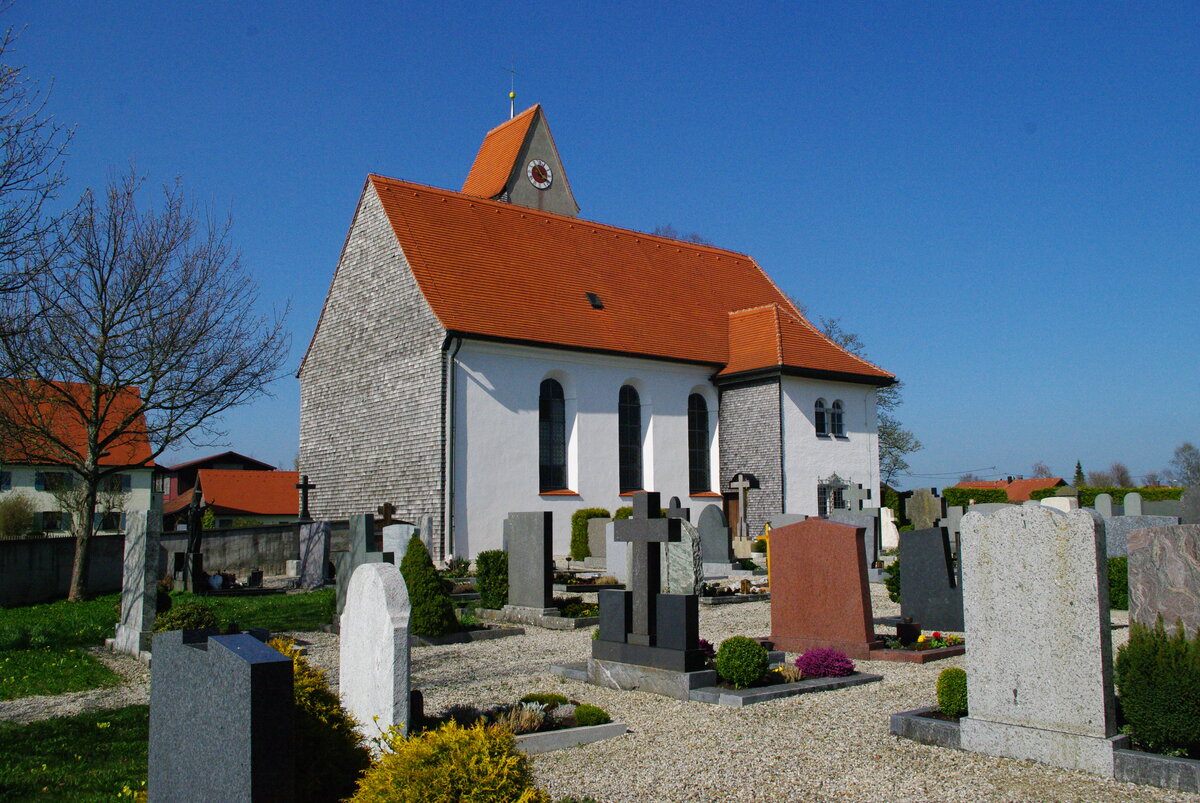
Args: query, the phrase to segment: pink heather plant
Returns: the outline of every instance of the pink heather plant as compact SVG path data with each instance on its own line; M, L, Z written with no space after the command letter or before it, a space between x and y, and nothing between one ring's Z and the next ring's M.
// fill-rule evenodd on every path
M843 653L835 649L817 648L807 651L796 659L795 666L802 672L805 677L843 677L855 673L855 667L852 661Z

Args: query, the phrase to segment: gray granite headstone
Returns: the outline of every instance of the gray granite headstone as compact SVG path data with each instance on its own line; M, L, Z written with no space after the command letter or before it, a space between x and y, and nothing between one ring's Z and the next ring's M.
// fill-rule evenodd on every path
M1181 496L1180 503L1180 518L1182 524L1200 524L1200 486L1194 486L1185 489Z
M148 799L152 801L211 801L293 800L295 764L293 677L292 660L249 634L209 636L209 631L173 631L154 634L150 689Z
M1200 523L1142 529L1130 533L1128 540L1129 552L1128 556L1130 619L1147 626L1153 626L1158 616L1162 616L1167 632L1174 633L1177 622L1182 622L1187 636L1192 639L1200 630Z
M701 538L698 529L687 520L681 519L681 541L662 544L663 554L662 592L673 594L697 594L701 592L705 574L703 566Z
M606 525L613 520L610 518L592 518L587 521L588 529L588 545L591 558L604 559L606 556L606 549L607 545L604 534Z
M1182 513L1182 505L1180 500L1176 499L1166 499L1162 500L1143 500L1142 506L1143 510L1143 515L1149 515L1168 516L1180 518Z
M961 521L965 512L963 506L947 506L945 517L936 522L936 526L944 527L948 533L952 551L957 555L958 547L961 537Z
M1105 526L1108 557L1115 557L1126 556L1128 552L1127 538L1130 532L1151 527L1164 527L1180 524L1178 517L1141 515L1143 516L1116 516L1104 519Z
M1143 507L1143 500L1141 494L1137 492L1131 492L1126 494L1123 501L1124 511L1124 515L1129 516L1140 516L1144 514Z
M150 642L157 610L157 586L162 516L160 495L152 494L151 510L130 510L126 516L126 528L119 618L113 641L114 650L143 658L151 647Z
M935 522L945 516L945 500L937 494L935 489L929 488L919 488L914 490L905 502L906 517L910 520L915 530L932 528Z
M332 532L331 521L311 521L303 523L299 526L299 588L316 589L325 586L328 569L330 544Z
M969 715L960 721L961 747L975 752L1038 761L1113 777L1116 722L1112 678L1112 654L1108 614L1108 591L1103 520L1090 509L1065 513L1044 507L1013 506L986 516L971 510L962 520L962 567Z
M374 518L370 513L351 516L348 523L348 551L333 553L336 572L337 600L337 611L339 616L344 609L348 585L356 568L366 563L390 563L399 565L403 558L403 553L375 551L376 536L374 530Z
M410 723L410 697L411 675L409 630L411 611L406 585L397 567L386 563L371 563L358 566L350 579L346 606L341 619L339 654L339 692L342 702L357 721L365 738L372 738L394 725L407 734Z
M1105 518L1109 518L1114 515L1113 504L1113 497L1107 493L1100 493L1095 496L1094 503L1094 508L1098 514Z
M902 576L900 593L902 615L920 623L924 630L963 632L964 628L961 579L956 568L949 535L945 528L935 528L901 533L899 545Z
M879 521L876 508L874 512L867 510L860 511L838 510L831 511L826 518L831 521L863 529L864 552L867 570L874 569L874 564L879 558Z
M426 515L419 518L418 525L421 540L433 559L437 560L436 554L434 550L433 533L433 516ZM401 559L403 555L397 555L397 560Z
M382 551L402 556L406 550L411 536L419 530L414 524L398 523L382 527Z
M551 513L545 511L509 513L507 517L508 543L508 575L509 591L507 607L533 609L539 612L547 612L552 609L553 531Z
M719 505L709 504L701 511L697 524L697 529L700 535L703 562L714 564L730 564L733 560L731 531L723 511Z
M615 521L610 521L605 525L606 575L614 577L619 583L628 585L631 571L630 561L631 557L627 543L615 540Z

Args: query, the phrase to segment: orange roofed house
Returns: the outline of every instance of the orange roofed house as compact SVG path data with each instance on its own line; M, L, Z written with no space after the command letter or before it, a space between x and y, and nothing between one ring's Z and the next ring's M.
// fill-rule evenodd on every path
M21 395L13 396L0 389L0 404L4 405L3 416L14 428L5 434L0 449L0 498L13 494L23 494L32 504L34 516L30 532L51 535L65 534L71 526L71 513L61 509L60 498L65 487L75 483L75 476L66 466L58 449L65 448L82 455L86 448L86 436L77 416L72 415L69 404L61 402L56 394L73 396L81 404L86 397L87 385L63 382L46 389L44 401L33 405ZM125 511L150 509L155 467L148 438L144 431L130 431L107 446L99 461L101 467L119 469L103 480L97 506L95 526L97 532L123 531ZM137 409L139 399L136 387L116 390L100 433L106 436L114 431L118 421ZM43 422L54 437L55 445L28 433L28 426L36 421Z
M1023 478L1014 478L1010 476L1002 480L972 480L960 482L954 487L968 489L997 489L1006 491L1010 502L1020 502L1029 501L1034 491L1056 488L1067 487L1066 481L1062 478L1055 477Z
M319 320L298 374L301 384L300 468L317 484L310 507L317 518L339 518L391 502L406 519L433 515L435 557L468 556L501 546L503 518L511 511L552 510L556 554L568 552L571 513L580 508L626 506L635 490L657 491L693 507L693 522L705 504L724 504L731 516L744 515L753 533L774 513L819 513L820 488L832 475L874 489L879 483L875 390L894 381L893 375L839 348L809 323L751 257L742 254L578 219L578 207L541 107L536 105L487 134L460 192L368 175ZM743 512L727 496L730 479L742 471L759 480Z
M194 471L194 487L199 487L201 494L201 508L213 512L216 527L220 528L245 525L293 523L299 515L298 491L299 473L294 471L277 471L268 466L268 470L218 469L201 468ZM191 490L178 494L164 504L164 516L179 528L185 526L192 494Z

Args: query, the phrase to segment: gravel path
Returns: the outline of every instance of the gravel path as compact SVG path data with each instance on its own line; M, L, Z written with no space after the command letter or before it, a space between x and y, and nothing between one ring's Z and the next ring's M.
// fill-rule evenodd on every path
M787 800L936 801L990 800L999 801L1198 801L1200 797L1126 784L1037 764L926 746L893 737L887 732L890 713L933 704L936 675L946 666L963 666L961 657L925 665L859 661L861 669L885 676L882 682L844 690L807 695L736 709L673 700L648 694L603 689L550 675L549 664L587 659L591 630L568 632L528 628L524 636L458 645L413 649L413 684L424 691L428 711L436 712L454 703L487 705L514 700L531 691L555 690L601 707L631 728L626 736L565 751L535 756L533 762L539 782L555 796L590 795L601 801L783 801ZM146 700L147 672L132 659L130 683L121 689L0 703L0 719L30 720L37 708L59 715L91 707L113 707ZM769 602L701 608L701 635L714 643L733 635L768 635ZM313 663L327 670L336 689L337 637L323 633L297 633ZM871 586L876 616L899 613L880 586ZM1126 640L1127 629L1114 629L1114 648ZM1125 624L1125 615L1114 613L1114 624ZM20 703L23 714L18 718L10 707Z

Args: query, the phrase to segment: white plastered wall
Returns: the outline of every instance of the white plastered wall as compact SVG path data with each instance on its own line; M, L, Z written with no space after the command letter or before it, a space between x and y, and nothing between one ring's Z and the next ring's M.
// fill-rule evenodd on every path
M695 510L718 499L688 498L687 403L691 392L702 392L709 404L711 449L710 476L714 487L717 482L717 396L709 381L710 367L506 344L466 341L455 357L454 442L452 473L453 543L456 554L473 557L483 550L501 548L503 520L509 512L550 510L554 515L554 554L565 555L569 550L571 513L582 507L602 507L611 511L632 501L618 493L617 401L621 385L634 384L643 404L643 466L645 489L661 492L663 506L674 495ZM539 388L545 378L555 378L564 387L568 446L568 483L577 496L539 494L538 430Z
M857 483L872 490L872 503L877 502L879 480L877 423L875 402L876 392L873 386L784 376L782 380L782 413L783 417L785 512L812 515L817 514L817 483L835 473L849 484ZM815 435L814 406L817 399L824 399L827 410L836 399L843 403L844 437Z

